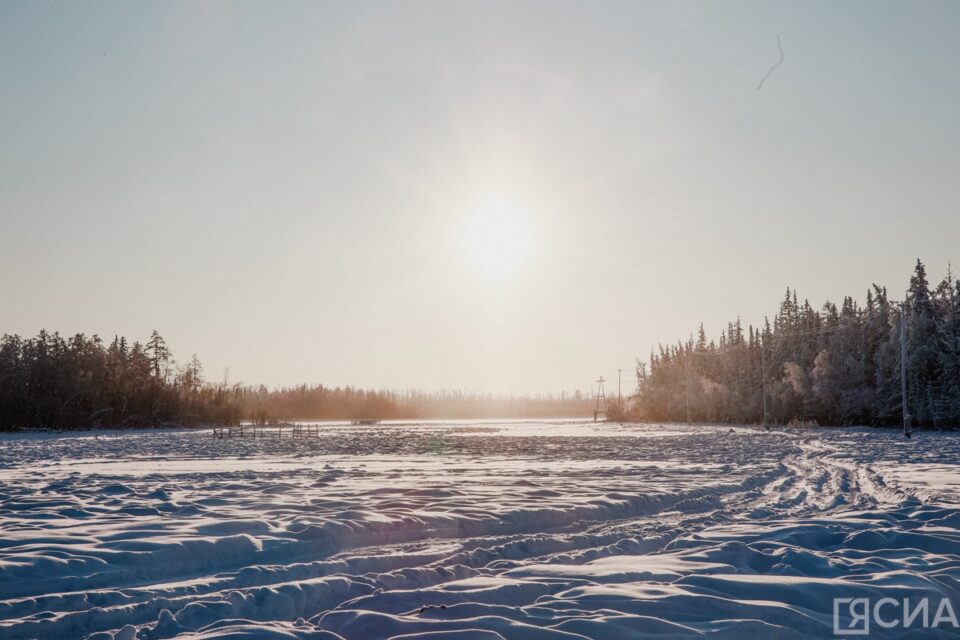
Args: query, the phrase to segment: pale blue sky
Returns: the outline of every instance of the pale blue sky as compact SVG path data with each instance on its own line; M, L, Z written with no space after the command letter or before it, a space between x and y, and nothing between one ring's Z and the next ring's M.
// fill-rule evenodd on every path
M678 3L548 2L247 3L1 2L0 17L0 332L34 334L40 329L146 338L157 327L181 358L197 352L215 379L228 366L233 380L274 385L303 381L370 386L535 391L584 388L600 373L610 376L657 343L686 337L702 319L712 337L737 315L755 324L774 311L788 284L815 303L863 292L874 281L902 290L917 256L940 278L960 244L960 4L927 2ZM465 257L472 217L491 197L506 201L524 217L530 244L508 277L491 278ZM777 59L776 35L781 37L786 59L758 92L756 83Z

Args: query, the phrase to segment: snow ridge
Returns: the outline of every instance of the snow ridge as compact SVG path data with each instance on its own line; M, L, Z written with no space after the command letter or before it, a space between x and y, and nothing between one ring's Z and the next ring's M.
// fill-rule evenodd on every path
M198 431L136 432L92 436L7 437L0 462L0 634L5 638L363 638L517 638L700 637L832 637L832 597L948 597L960 604L960 517L956 503L960 443L950 435L924 434L907 445L892 433L862 430L759 433L752 429L528 422L478 425L329 426L319 440L216 442Z

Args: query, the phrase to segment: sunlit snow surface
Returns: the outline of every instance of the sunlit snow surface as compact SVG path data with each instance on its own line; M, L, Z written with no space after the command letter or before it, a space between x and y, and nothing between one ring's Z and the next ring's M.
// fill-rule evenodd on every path
M462 423L323 427L319 438L212 439L209 431L119 432L2 437L0 446L0 637L5 638L436 638L778 638L833 637L833 597L948 597L960 609L960 436L923 433L908 441L894 431L828 430L764 433L745 428L557 423ZM944 637L957 631L944 627L914 631L916 637ZM904 629L873 629L870 637L901 637Z

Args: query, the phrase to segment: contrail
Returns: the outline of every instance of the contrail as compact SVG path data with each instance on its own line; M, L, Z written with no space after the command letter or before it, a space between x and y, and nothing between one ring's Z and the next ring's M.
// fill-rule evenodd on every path
M769 78L773 71L783 63L784 59L784 55L783 50L781 44L781 40L779 35L777 35L777 44L780 56L780 58L766 73L762 78L757 86L756 91L760 91L764 85L765 81Z

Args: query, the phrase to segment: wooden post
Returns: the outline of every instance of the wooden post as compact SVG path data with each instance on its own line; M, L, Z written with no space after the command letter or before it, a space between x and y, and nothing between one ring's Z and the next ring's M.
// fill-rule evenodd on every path
M761 386L763 415L763 428L768 431L769 429L767 414L767 398L766 385L765 362L765 351L763 338L761 338L760 348L761 350Z
M906 373L907 359L906 336L906 299L901 306L900 331L900 366L902 402L902 410L903 432L906 438L911 438L911 419L908 408L908 391Z

